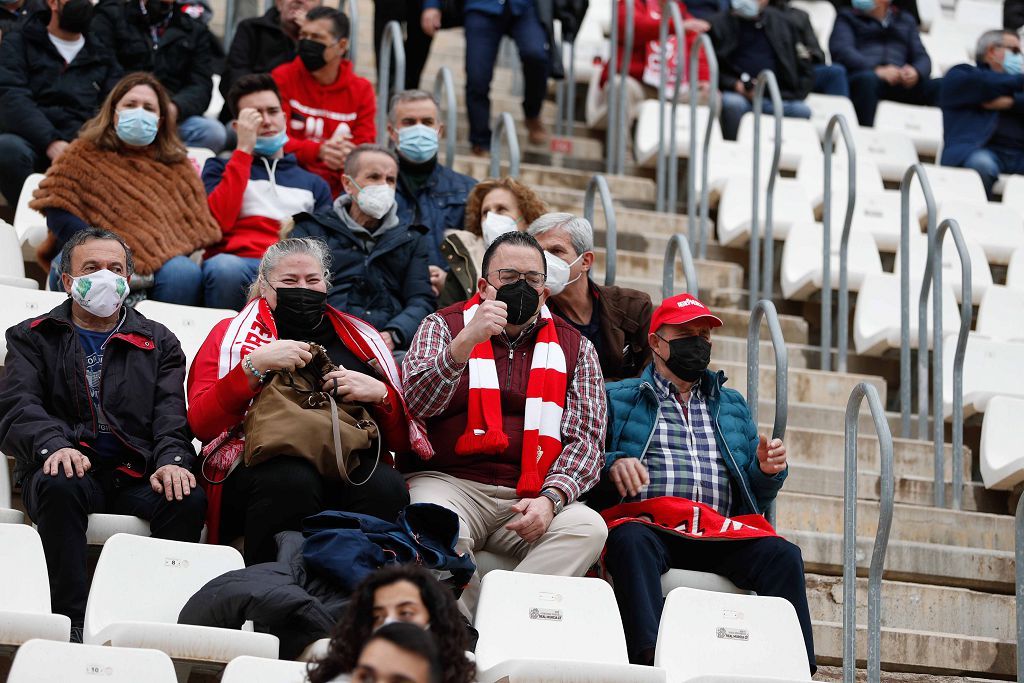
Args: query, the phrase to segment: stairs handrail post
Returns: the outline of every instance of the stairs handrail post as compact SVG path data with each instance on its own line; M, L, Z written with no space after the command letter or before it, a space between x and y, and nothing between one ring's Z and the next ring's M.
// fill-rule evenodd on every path
M606 179L603 175L597 174L592 177L587 186L584 199L584 216L593 227L594 223L594 210L595 194L600 195L602 207L605 216L606 228L606 235L605 246L606 250L605 267L605 286L613 286L616 278L617 238L617 225L615 211L610 190Z
M788 417L788 353L775 305L770 299L761 299L751 311L748 327L747 342L747 404L755 428L758 424L759 397L758 396L760 343L760 330L762 319L767 323L775 356L775 406L772 439L784 439ZM765 514L770 524L775 525L775 502L774 499Z
M690 110L690 134L689 157L687 163L688 192L687 197L688 232L691 250L700 259L706 259L707 253L709 211L709 154L712 129L718 118L719 101L717 88L719 67L712 43L706 34L699 34L691 48L689 56ZM699 76L699 56L702 51L708 64L709 74L708 117L702 142L701 165L700 214L699 233L696 228L696 176L697 142L696 137L699 88L694 92Z
M824 145L823 229L822 240L823 266L821 300L821 340L820 349L822 370L831 370L832 310L831 250L832 168L833 144L837 126L847 151L848 177L847 204L844 223L844 234L848 232L851 226L856 199L856 150L851 131L845 117L837 113L830 120L826 128ZM843 271L841 262L841 278ZM845 330L845 324L840 329Z
M443 112L442 117L445 122L445 166L452 168L456 152L457 114L457 103L452 72L447 66L441 66L436 75L433 90L434 96Z
M774 193L781 155L783 110L782 100L775 75L771 70L765 69L756 77L753 98L754 144L753 175L753 191L751 221L750 264L748 301L751 309L759 298L771 298L774 266L773 219ZM772 102L775 131L772 160L765 196L765 228L763 246L761 240L758 209L760 190L760 144L764 94L766 87ZM758 277L761 266L763 248L763 283L759 283Z
M380 62L378 72L377 112L376 116L377 140L379 145L386 145L388 140L387 125L387 119L391 95L393 90L399 90L404 86L405 78L406 58L401 27L398 21L390 21L385 25L380 47ZM391 73L392 57L394 58L395 74L395 85L391 85ZM349 43L354 43L354 33L353 38Z
M489 171L489 177L494 178L500 177L501 152L501 144L503 138L506 142L509 154L509 168L508 177L518 178L520 173L520 152L515 122L510 113L502 112L498 116L493 127L491 139L491 155Z

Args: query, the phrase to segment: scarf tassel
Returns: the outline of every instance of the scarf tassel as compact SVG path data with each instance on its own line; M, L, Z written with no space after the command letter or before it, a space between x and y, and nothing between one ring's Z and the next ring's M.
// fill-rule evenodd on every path
M457 455L488 454L499 454L505 451L509 445L508 437L503 431L491 429L480 435L468 431L460 436L456 442L455 451Z

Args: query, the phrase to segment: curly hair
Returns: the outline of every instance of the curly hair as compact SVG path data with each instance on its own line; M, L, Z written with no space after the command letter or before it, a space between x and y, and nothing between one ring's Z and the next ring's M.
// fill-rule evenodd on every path
M406 580L419 588L421 598L430 616L430 631L435 637L443 665L441 683L470 683L476 678L476 667L464 656L469 644L465 621L450 590L436 580L429 571L414 565L393 565L381 569L366 578L353 593L347 611L335 627L325 658L309 665L308 674L310 683L327 683L340 674L351 672L357 663L360 652L372 636L374 619L373 613L375 594L378 589Z
M485 198L493 189L505 189L514 195L521 213L523 229L549 210L546 204L530 187L511 177L504 177L497 179L488 179L479 183L473 188L468 197L465 212L465 229L478 236L482 236L482 205Z

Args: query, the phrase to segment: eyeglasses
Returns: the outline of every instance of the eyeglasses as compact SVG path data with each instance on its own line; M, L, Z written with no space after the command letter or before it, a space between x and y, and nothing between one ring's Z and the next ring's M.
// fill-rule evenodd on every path
M534 288L538 289L544 286L546 279L545 273L535 271L521 272L514 269L505 268L488 272L485 277L497 272L499 281L503 285L513 284L521 279L525 279L527 283Z
M996 46L1012 52L1012 53L1020 55L1023 52L1019 46L1010 46L1002 44L997 44Z

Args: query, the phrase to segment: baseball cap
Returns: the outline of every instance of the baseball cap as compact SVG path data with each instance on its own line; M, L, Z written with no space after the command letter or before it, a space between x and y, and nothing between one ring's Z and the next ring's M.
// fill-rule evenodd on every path
M662 325L671 324L685 324L703 318L712 327L719 327L723 325L722 320L714 315L704 304L691 294L685 293L664 299L660 305L652 314L650 332L655 334Z

